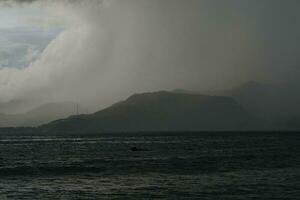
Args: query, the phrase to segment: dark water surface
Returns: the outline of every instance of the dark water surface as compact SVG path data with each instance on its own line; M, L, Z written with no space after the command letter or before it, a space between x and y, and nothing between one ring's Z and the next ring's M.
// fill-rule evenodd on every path
M294 200L299 198L300 194L300 134L294 133L231 133L215 133L180 136L116 136L60 137L48 136L40 137L0 136L0 199L64 199L161 199L231 199L275 199ZM142 148L150 151L130 151L132 147Z

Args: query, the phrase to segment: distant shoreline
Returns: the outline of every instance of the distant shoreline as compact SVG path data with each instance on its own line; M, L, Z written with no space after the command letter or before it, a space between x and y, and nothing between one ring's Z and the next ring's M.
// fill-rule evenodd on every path
M217 135L224 134L224 136L229 135L237 134L238 135L242 134L245 135L251 134L255 135L264 134L296 134L300 134L300 130L252 130L248 131L242 130L237 130L229 131L231 130L217 131L143 131L121 132L101 132L69 131L44 131L38 128L29 128L23 127L21 128L0 128L0 137L3 136L77 136L81 137L90 136L181 136L185 136L189 135L194 136Z

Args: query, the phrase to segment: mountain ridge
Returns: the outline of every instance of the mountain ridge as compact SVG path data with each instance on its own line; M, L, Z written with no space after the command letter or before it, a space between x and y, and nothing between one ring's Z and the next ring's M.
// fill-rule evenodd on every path
M54 120L61 118L67 117L76 113L75 110L77 104L76 104L72 102L58 102L56 103L49 103L43 104L37 107L23 113L17 114L0 114L0 127L36 127L46 123L48 123Z
M243 109L239 104L229 97L219 97L195 94L182 94L165 91L148 93L135 94L126 99L107 108L93 114L89 115L72 116L66 119L58 120L40 127L45 130L66 130L71 131L80 129L84 131L122 132L123 131L177 131L226 130L246 130L257 124L259 120L254 117Z

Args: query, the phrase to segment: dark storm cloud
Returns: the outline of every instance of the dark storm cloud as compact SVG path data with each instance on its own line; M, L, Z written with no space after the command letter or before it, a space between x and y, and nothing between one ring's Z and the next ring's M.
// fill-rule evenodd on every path
M24 71L13 72L9 71L0 72L0 78L4 77L0 86L1 95L27 96L60 100L76 100L102 106L121 99L133 93L154 90L181 88L185 88L193 90L210 90L227 88L251 80L298 83L300 57L296 54L300 52L299 27L299 0L284 1L280 0L123 0L106 0L100 8L98 0L71 1L73 0L49 1L45 0L43 6L48 7L53 2L57 3L52 15L58 16L67 21L69 27L51 43L38 61L34 63ZM74 5L70 2L81 2L83 3Z
M299 84L298 75L300 72L300 57L297 55L300 50L300 42L299 38L300 32L300 15L299 11L300 7L300 1L296 0L283 1L279 0L253 0L249 1L241 1L240 6L241 11L245 17L246 21L244 22L251 26L252 26L256 36L256 42L260 45L256 50L258 54L256 58L261 74L275 82L291 82Z
M38 1L36 0L0 0L0 2L10 2L23 3L31 3L35 1Z
M37 0L14 0L14 1L22 3L24 2L29 3Z

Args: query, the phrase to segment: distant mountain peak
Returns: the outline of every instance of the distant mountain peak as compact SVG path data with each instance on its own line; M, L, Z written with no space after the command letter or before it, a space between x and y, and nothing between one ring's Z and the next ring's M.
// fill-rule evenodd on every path
M77 104L72 102L53 102L49 103L43 104L37 107L23 113L17 114L5 114L7 115L0 114L0 127L18 127L27 126L31 127L38 126L43 124L48 123L54 120L70 116L76 114L76 108Z

